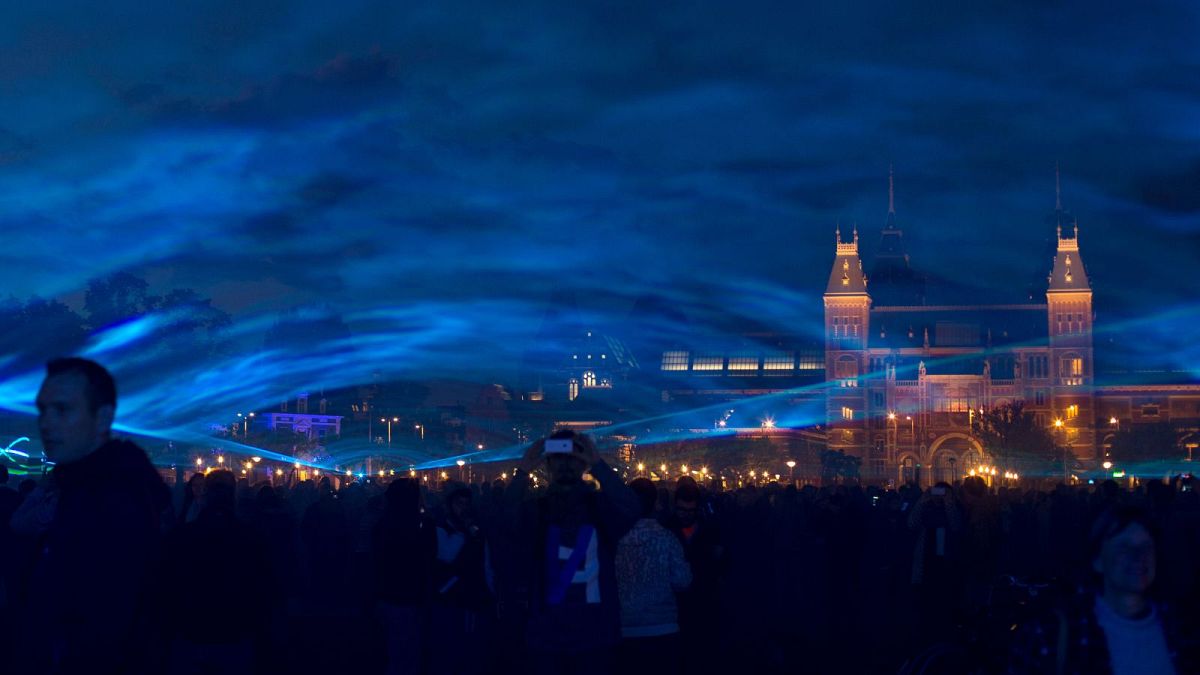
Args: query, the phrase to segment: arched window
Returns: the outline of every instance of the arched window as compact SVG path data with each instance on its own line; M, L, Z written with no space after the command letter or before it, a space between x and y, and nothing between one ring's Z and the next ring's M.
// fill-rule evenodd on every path
M592 371L587 371L583 373L583 386L587 388L596 387L596 374Z

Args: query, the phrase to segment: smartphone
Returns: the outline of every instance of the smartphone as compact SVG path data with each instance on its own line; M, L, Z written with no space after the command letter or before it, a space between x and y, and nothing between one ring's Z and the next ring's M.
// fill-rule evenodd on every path
M572 439L549 439L545 441L544 454L570 454L574 451Z

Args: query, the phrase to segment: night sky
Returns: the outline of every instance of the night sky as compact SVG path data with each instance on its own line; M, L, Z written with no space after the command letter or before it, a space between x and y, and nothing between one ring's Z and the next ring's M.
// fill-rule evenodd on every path
M231 315L244 349L222 363L219 375L241 374L259 386L209 396L194 386L195 406L157 412L181 420L242 397L279 400L278 390L306 383L348 384L379 368L398 376L510 377L513 352L536 330L552 291L572 291L598 324L620 319L637 298L652 292L694 316L713 310L795 333L814 330L839 220L846 235L856 222L868 257L886 217L888 167L895 165L897 211L916 267L982 298L1021 302L1031 282L1048 273L1056 162L1061 165L1063 204L1079 222L1082 255L1094 284L1098 329L1120 325L1147 356L1194 371L1200 222L1200 4L1055 2L936 3L656 2L554 3L230 2L8 4L0 18L0 214L5 295L55 297L78 309L89 279L129 271L157 288L192 287ZM251 357L279 313L304 308L339 314L356 336L330 362L300 348ZM97 355L129 378L148 365L123 352L101 350ZM196 373L177 363L155 379L196 382ZM152 324L126 337L153 342Z

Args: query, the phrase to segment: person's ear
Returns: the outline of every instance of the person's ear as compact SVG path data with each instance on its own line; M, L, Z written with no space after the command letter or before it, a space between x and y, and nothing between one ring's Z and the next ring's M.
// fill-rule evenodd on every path
M115 406L111 405L103 405L96 411L95 433L99 436L107 435L110 431L115 417Z

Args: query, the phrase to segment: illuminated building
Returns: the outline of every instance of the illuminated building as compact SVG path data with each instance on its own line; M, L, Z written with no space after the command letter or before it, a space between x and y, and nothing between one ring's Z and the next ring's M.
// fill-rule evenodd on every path
M911 267L890 190L888 215L869 275L860 254L858 230L854 228L848 242L838 228L832 265L824 294L824 343L814 346L795 336L745 331L735 347L674 346L661 352L660 375L676 377L664 387L664 400L685 398L696 407L724 400L735 416L715 421L719 427L754 431L753 416L773 415L784 430L822 431L826 447L862 458L862 476L871 481L913 479L920 467L922 482L960 479L988 459L970 428L977 411L1018 401L1085 468L1097 466L1118 425L1169 420L1181 427L1180 442L1190 453L1200 438L1195 429L1200 418L1200 383L1097 380L1093 332L1092 290L1083 260L1078 225L1065 228L1060 198L1055 211L1054 258L1041 300L1010 303L939 302L937 292Z

